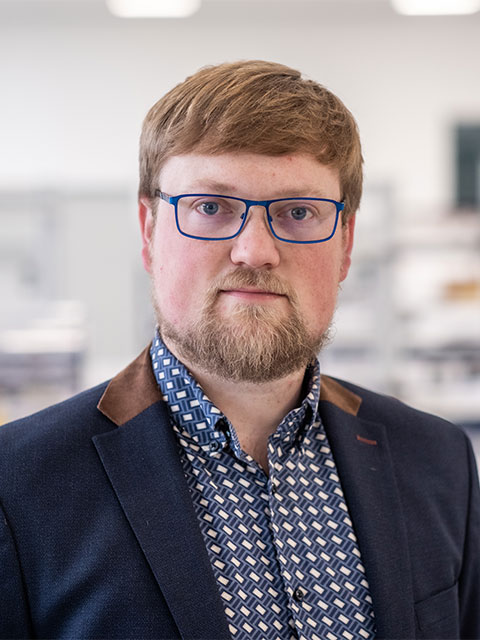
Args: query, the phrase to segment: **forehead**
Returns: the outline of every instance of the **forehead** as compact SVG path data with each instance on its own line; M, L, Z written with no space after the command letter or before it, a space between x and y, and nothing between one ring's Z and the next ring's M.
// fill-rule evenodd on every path
M339 198L340 192L338 170L320 163L313 156L306 154L296 154L273 156L245 152L208 155L194 153L170 157L164 164L159 177L160 188L171 195L177 195L181 193L218 193L256 199L297 195Z

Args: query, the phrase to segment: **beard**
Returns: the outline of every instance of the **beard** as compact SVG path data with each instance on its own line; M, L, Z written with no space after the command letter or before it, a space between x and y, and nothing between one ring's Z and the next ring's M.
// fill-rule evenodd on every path
M234 382L262 383L280 379L307 366L314 360L318 353L329 341L329 327L316 334L309 332L300 313L295 292L270 272L241 268L214 282L207 292L205 305L199 318L182 330L165 319L161 311L161 305L153 293L153 302L160 334L167 344L172 346L178 356L184 363L207 373ZM279 310L276 305L236 303L228 314L220 312L218 301L221 291L244 287L252 287L287 297L288 311Z

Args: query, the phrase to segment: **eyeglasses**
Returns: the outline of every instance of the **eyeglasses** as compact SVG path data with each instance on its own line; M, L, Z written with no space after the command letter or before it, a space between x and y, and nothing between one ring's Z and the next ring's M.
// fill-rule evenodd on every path
M175 216L177 229L184 236L196 239L217 241L233 239L240 234L246 223L249 210L252 206L261 206L266 209L268 225L274 237L285 242L304 244L324 242L333 237L337 228L339 215L345 204L331 199L319 198L286 198L257 201L228 196L209 194L185 194L171 196L157 189L154 195L175 206Z

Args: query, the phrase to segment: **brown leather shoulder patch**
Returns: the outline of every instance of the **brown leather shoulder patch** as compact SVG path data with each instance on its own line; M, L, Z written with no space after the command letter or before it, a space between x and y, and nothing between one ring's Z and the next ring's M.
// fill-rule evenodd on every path
M111 380L97 406L102 413L119 426L125 423L162 398L152 371L149 350L148 346L138 357L116 376Z
M327 376L321 375L321 385L320 400L329 402L335 405L344 411L353 415L357 415L359 409L362 402L361 397L344 387L338 382Z

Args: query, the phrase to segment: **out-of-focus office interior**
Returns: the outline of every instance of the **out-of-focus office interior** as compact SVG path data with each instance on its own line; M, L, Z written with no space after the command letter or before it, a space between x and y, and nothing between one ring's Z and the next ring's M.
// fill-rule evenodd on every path
M149 297L149 283L140 262L140 240L136 218L137 152L140 124L149 107L167 90L203 65L247 58L261 58L289 64L333 90L353 112L360 127L365 159L365 192L358 218L353 268L341 291L333 342L323 356L323 371L398 397L411 404L465 425L480 446L480 0L454 0L456 15L449 15L448 0L417 2L417 11L390 0L197 0L184 7L184 17L126 17L127 2L96 0L0 0L0 301L0 423L25 415L110 377L126 365L151 338L154 324ZM136 11L151 12L163 3L135 1ZM163 11L179 12L183 1L177 0Z

